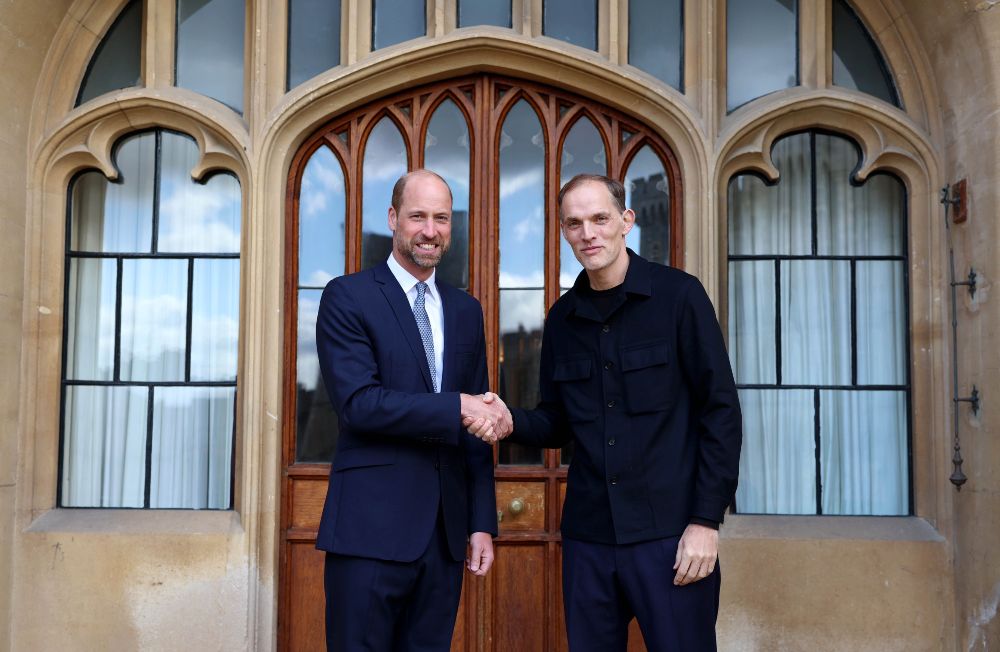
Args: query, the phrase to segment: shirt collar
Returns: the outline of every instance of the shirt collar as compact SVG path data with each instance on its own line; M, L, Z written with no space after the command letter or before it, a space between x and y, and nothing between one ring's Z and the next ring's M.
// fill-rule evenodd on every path
M401 287L404 293L408 295L420 281L404 268L400 264L396 259L392 253L389 254L387 262L389 269ZM439 300L438 292L435 281L436 277L436 269L432 271L431 275L425 282L428 287L427 293L435 300Z
M651 278L650 263L627 247L627 253L629 257L629 264L623 284L623 289L626 293L647 296L651 296ZM588 290L590 285L586 270L582 270L574 283L574 291Z
M622 287L625 294L635 295L647 297L651 295L651 274L650 263L628 247L629 264ZM586 270L582 270L575 281L573 289L573 298L574 302L571 312L598 322L602 319L599 313L586 296L586 292L590 289L589 279Z

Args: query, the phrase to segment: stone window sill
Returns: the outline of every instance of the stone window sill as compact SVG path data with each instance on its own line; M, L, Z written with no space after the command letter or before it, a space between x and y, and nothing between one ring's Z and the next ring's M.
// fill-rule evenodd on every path
M739 540L754 539L811 540L871 540L945 542L944 537L925 519L912 516L809 516L728 514L720 532L721 538Z
M230 535L241 534L244 530L240 521L240 515L234 511L113 509L88 508L84 509L58 508L47 511L33 521L26 531L32 533L115 534L138 535Z

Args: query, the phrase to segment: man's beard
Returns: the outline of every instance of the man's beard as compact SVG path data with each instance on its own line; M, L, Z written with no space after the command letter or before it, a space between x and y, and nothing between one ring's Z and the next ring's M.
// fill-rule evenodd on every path
M393 234L394 244L397 250L401 252L405 257L419 267L426 269L433 269L439 264L442 258L443 254L447 252L450 246L450 240L445 240L438 238L427 240L421 237L418 237L410 241L405 241L402 236L398 231ZM416 246L420 244L435 244L440 245L436 255L421 252Z

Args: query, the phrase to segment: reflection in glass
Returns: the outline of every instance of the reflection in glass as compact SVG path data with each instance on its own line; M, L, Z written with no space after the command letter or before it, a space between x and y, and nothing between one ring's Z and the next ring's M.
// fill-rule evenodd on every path
M832 6L833 62L833 79L835 85L857 90L874 96L896 106L900 106L898 96L886 62L865 26L844 0L833 0Z
M217 100L239 112L243 112L245 4L245 0L177 0L176 86L187 88Z
M741 384L776 384L776 353L774 277L775 265L773 261L730 261L729 266L729 352L736 381Z
M426 5L424 1L410 0L373 0L373 51L425 35L427 31L426 26Z
M194 261L191 312L191 381L235 381L237 372L237 344L239 332L239 259L202 259Z
M144 503L148 389L143 387L70 386L65 388L64 435L62 454L61 505L67 507L142 507Z
M239 183L233 175L224 173L214 174L204 184L192 181L191 172L198 160L199 154L195 141L185 136L164 132L162 136L159 205L159 224L157 250L161 252L238 253L240 245L240 217L241 199Z
M544 288L544 244L545 220L544 209L545 195L544 180L545 150L540 121L528 102L520 100L510 110L503 124L500 139L500 167L499 288Z
M856 265L857 373L857 384L903 385L907 383L906 320L906 291L905 266L902 261L858 261Z
M681 90L683 37L682 4L681 0L629 0L628 63L653 75L676 89Z
M77 106L107 92L139 85L141 83L142 7L143 3L139 0L131 0L121 12L102 40L94 54L82 84L76 104Z
M288 9L288 74L286 89L291 89L316 75L340 64L341 34L341 0L289 0Z
M816 514L816 472L815 463L814 392L810 390L743 390L739 391L744 427L744 438L740 462L740 480L736 497L736 508L739 513L797 514Z
M362 179L363 186L362 207L363 216L362 251L362 269L369 268L386 261L392 249L392 235L387 222L387 212L391 203L392 189L397 179L407 172L407 151L400 132L390 118L384 116L372 130L365 146Z
M107 259L85 259L73 258L70 262L70 272L67 293L66 375L67 379L92 380L112 380L114 367L116 287L117 281L116 261Z
M500 362L499 395L509 406L535 408L539 399L538 381L542 330L545 312L544 290L523 290L501 289L499 311L500 336L499 357ZM521 464L542 465L544 452L540 449L504 442L500 446L499 464Z
M626 196L626 206L635 212L635 223L627 238L627 244L648 260L665 265L669 264L670 219L670 205L669 184L663 163L650 147L647 145L642 147L630 163L624 181Z
M541 343L541 331L545 312L544 293L544 178L545 150L540 121L529 104L520 99L505 117L500 139L500 218L499 273L500 303L499 308L500 348L499 390L501 397L511 405L532 408L538 403L538 373ZM543 463L543 451L507 442L500 444L499 459L500 464L522 464L539 465Z
M595 126L588 118L584 117L575 123L565 138L560 159L560 186L564 185L577 174L586 173L603 175L607 173L607 158L603 139ZM560 287L567 288L572 286L577 276L583 269L575 257L571 246L561 236L560 241Z
M543 0L543 34L575 45L593 50L597 50L597 21L598 15L597 0Z
M774 91L792 87L798 84L797 58L797 13L796 0L727 0L727 106L730 111L754 99Z
M909 476L906 456L907 444L907 418L906 395L904 391L820 391L820 416L822 487L822 511L826 514L903 515L909 513Z
M343 170L338 160L329 148L322 146L312 154L303 172L299 197L299 278L299 286L323 288L330 279L345 272L345 220L346 198Z
M84 173L75 180L72 191L70 246L71 251L112 252L149 252L151 246L156 138L152 131L123 139L115 151L115 162L120 174L117 182L111 183L101 173L93 171Z
M780 281L781 288L782 380L784 384L830 384L845 385L851 383L851 334L850 319L851 275L849 261L811 260L794 260L781 262Z
M297 404L296 427L296 462L331 463L339 432L339 422L330 402L320 370L316 345L316 323L322 290L299 290L298 297L296 379Z
M153 390L152 452L151 457L150 508L228 509L230 505L231 469L230 457L233 446L235 387L158 387Z
M816 133L816 192L817 252L822 255L905 255L905 191L901 182L896 178L883 174L872 175L860 186L851 185L850 180L860 158L858 150L851 141L844 138Z
M780 182L768 187L759 177L747 174L734 177L729 185L729 247L731 255L747 254L758 255L809 255L812 251L811 210L812 202L812 183L810 134L804 133L780 139L774 145L772 152L773 163L780 172Z
M434 113L426 133L424 155L424 167L441 175L452 189L453 205L450 249L444 256L437 270L438 278L453 286L464 289L468 286L469 256L469 210L470 154L468 125L463 114L451 99L441 103Z
M185 381L185 368L188 261L171 259L127 259L122 262L122 272L120 378L126 381Z
M510 28L512 23L511 0L458 0L458 28L479 25L492 25Z

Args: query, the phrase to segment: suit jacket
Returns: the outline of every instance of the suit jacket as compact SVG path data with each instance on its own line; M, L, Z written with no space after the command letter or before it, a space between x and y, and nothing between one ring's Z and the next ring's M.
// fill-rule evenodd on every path
M478 300L439 281L437 285L442 301L444 343L441 393L434 393L425 352L408 299L385 262L377 267L330 281L323 292L317 323L317 348L322 375L341 426L317 541L318 549L341 554L404 562L416 560L426 549L440 510L443 516L451 557L464 560L468 535L474 532L497 533L492 448L469 434L461 426L459 393L480 394L488 389L483 316Z

